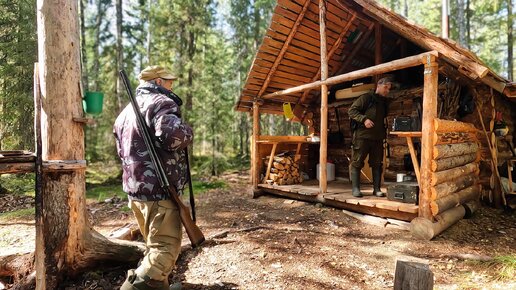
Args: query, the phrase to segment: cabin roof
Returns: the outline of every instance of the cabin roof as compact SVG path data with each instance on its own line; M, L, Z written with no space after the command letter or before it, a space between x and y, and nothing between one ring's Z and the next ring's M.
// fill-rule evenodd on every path
M383 62L434 50L440 54L440 64L448 68L441 73L452 73L473 83L484 84L510 97L516 98L516 84L498 75L489 68L473 53L451 40L439 37L422 27L389 10L372 0L327 0L326 27L328 59L328 76L330 77L375 65L375 26L381 24L381 53ZM236 106L237 111L251 111L253 102L260 98L260 111L264 113L283 114L282 103L287 102L308 105L318 102L320 90L307 91L271 98L261 99L263 95L313 82L320 79L319 0L278 0L268 30L256 55Z

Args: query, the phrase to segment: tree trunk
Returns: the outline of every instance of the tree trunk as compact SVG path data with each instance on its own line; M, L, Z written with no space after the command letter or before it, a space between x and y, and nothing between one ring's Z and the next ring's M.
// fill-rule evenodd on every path
M93 63L92 74L99 77L100 62L100 39L101 23L104 12L103 14L102 0L97 0L97 7L95 25L95 32L93 50ZM95 77L93 84L93 91L99 91L100 87L99 86L99 78Z
M466 37L467 43L467 49L471 50L471 44L470 46L471 40L471 25L470 23L471 19L470 0L466 0L466 25L467 39Z
M117 70L114 75L116 80L116 93L118 104L118 108L117 112L121 111L123 107L122 97L123 91L123 86L121 81L118 76L118 72L123 69L123 61L122 28L123 17L122 4L122 0L116 0L116 23L117 37L116 48L117 60L116 58L117 66Z
M513 39L513 7L512 0L507 0L508 10L507 19L507 23L508 29L507 33L508 49L507 47L508 57L507 59L508 63L508 79L514 81L514 67L513 46L514 46Z
M42 209L36 216L36 289L55 289L66 275L75 274L96 264L101 260L136 261L142 255L141 248L134 246L129 247L111 242L91 229L86 214L85 185L85 166L72 169L56 170L52 171L47 168L43 168L41 191L41 204L37 205ZM84 163L84 135L82 125L73 121L72 116L82 116L82 99L78 85L81 80L80 68L77 2L60 0L37 0L39 68L39 78L41 83L42 107L41 121L42 135L42 160L49 162L62 160L77 164Z
M467 47L468 45L467 40L466 42L467 36L465 10L465 0L458 0L457 3L457 17L456 21L458 28L458 34L459 44L463 46L463 47Z
M79 0L80 8L80 16L81 48L82 61L81 65L82 79L82 84L84 92L89 91L88 67L87 56L86 39L85 16L85 8L84 1L87 1L85 0Z
M151 14L152 4L152 0L147 0L148 2L147 21L148 24L147 29L147 37L146 42L147 46L146 49L147 65L151 65L152 63L151 52L152 32L152 19Z

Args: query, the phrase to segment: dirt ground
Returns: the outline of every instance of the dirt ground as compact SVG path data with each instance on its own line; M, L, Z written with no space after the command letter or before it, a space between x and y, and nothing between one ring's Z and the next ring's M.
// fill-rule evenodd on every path
M313 204L270 196L252 199L249 192L248 175L233 173L223 177L229 187L209 191L196 198L198 222L206 237L216 236L197 249L189 248L182 253L170 278L171 282L181 281L184 289L388 289L393 287L396 257L408 256L427 259L435 278L435 289L516 289L514 257L516 253L516 213L509 214L483 206L472 219L462 220L432 241L419 241L412 238L410 232L365 224L347 215L340 210ZM135 265L115 265L102 268L65 282L61 289L118 289L125 278L126 271ZM32 221L17 220L0 225L0 256L12 253L32 251L34 231ZM120 210L126 203L115 199L110 202L93 203L89 205L90 219L97 230L105 234L134 221L132 213ZM494 261L484 262L465 259L469 257L495 257L512 255L512 268ZM189 243L185 233L183 244ZM9 288L8 281L3 280L4 285Z

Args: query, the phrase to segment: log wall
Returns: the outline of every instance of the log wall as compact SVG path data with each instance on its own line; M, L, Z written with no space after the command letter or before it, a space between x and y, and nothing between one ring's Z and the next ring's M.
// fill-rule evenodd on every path
M444 143L447 138L436 138L440 141L435 141L434 149L432 154L431 179L431 201L430 206L432 214L435 217L442 214L447 211L471 201L477 200L480 193L478 164L480 160L479 144L476 134L477 130L473 124L463 122L435 119L434 124L437 136L450 136L454 134L462 138L450 138L448 143Z

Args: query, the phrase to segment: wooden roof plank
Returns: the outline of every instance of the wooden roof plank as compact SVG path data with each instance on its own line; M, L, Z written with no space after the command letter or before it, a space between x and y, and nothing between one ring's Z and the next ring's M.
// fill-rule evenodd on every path
M282 59L287 49L299 26L310 3L309 0L305 0L307 1L303 7L302 11L300 11L295 23L290 32L281 50L273 64L271 69L268 74L268 75L263 84L258 95L259 96L265 91L270 81L272 76L276 70Z

